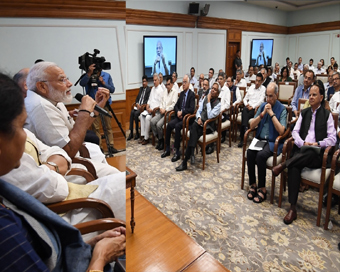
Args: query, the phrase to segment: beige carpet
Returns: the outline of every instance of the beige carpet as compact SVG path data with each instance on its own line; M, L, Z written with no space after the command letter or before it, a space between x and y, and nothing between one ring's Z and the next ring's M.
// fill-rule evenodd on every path
M127 143L127 165L138 174L137 183L137 190L226 267L232 271L340 271L340 253L337 248L340 238L340 217L337 213L337 207L332 209L331 218L334 227L330 231L326 231L321 227L316 227L316 218L318 195L316 191L310 190L304 193L300 193L298 203L298 219L288 226L282 222L289 206L287 199L287 191L284 195L282 208L277 207L279 183L277 178L275 192L274 205L269 204L269 200L257 205L246 198L247 191L240 189L241 171L241 151L234 143L230 149L224 142L220 155L220 163L216 163L216 153L208 155L205 170L201 170L202 163L200 154L196 157L199 161L194 166L188 165L189 170L182 172L176 172L175 168L180 162L172 163L170 157L161 160L161 152L156 150L151 144L143 146L132 140ZM267 170L267 191L270 191L270 183L271 173ZM320 223L324 224L325 208ZM247 189L248 178L246 173L245 189ZM135 230L138 231L138 223Z

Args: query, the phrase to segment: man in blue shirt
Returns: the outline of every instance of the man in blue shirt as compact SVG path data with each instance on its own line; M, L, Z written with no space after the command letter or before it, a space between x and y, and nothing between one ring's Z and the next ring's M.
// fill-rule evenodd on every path
M112 78L109 74L103 71L100 67L96 69L95 64L91 64L88 69L87 73L85 75L80 81L80 85L85 88L86 94L94 98L99 86L109 89L110 93L114 93L115 87L113 83ZM105 125L107 129L107 133L111 147L112 153L117 153L117 151L113 146L113 134L111 122L111 118L107 116L102 116L104 117ZM101 120L99 116L98 116L92 125L92 130L94 130L96 134L99 138L100 144L101 146L101 141L100 124ZM109 106L112 103L111 96L108 101L109 105L108 104L103 108L109 112Z

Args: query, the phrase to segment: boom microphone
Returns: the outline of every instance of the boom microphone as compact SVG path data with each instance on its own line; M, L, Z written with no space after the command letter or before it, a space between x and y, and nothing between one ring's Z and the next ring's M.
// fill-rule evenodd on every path
M112 116L104 109L100 107L96 104L95 106L95 110L100 113L109 117L112 118ZM79 93L78 92L75 96L75 100L76 98L80 103L83 97L83 95Z

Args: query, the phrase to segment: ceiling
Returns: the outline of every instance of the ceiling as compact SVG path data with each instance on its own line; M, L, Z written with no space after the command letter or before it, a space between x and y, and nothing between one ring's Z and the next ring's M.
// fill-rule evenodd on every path
M338 0L322 0L300 1L294 0L296 1L286 0L279 0L265 1L249 0L245 0L243 1L252 4L262 6L269 8L277 9L285 11L293 11L324 6L336 4L340 5L340 1Z

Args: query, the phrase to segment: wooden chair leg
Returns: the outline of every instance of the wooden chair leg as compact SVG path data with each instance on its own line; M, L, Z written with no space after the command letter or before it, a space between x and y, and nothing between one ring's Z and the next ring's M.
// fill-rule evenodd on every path
M318 206L317 221L318 222L316 224L319 228L321 219L322 207L323 195L324 189L322 185L319 192L319 201Z
M241 182L241 187L242 191L244 189L244 185L245 171L245 161L246 161L244 157L243 156L242 163L242 167Z
M220 146L217 141L217 151L216 149L217 157L217 163L219 163L219 158ZM219 142L220 142L220 141L219 140Z
M324 228L326 230L328 230L328 224L330 216L331 204L332 194L330 193L328 193L327 202L326 214ZM340 206L339 207L340 209Z
M231 125L229 128L229 147L231 147Z
M205 159L206 152L205 148L206 150L205 143L203 143L202 148L203 161L202 170L206 169L205 168Z
M275 187L275 177L272 173L272 181L271 190L271 194L270 203L273 204Z
M282 201L283 189L284 185L282 184L284 183L283 178L284 180L283 175L286 173L281 173L280 178L280 185L279 196L278 207L281 208Z

